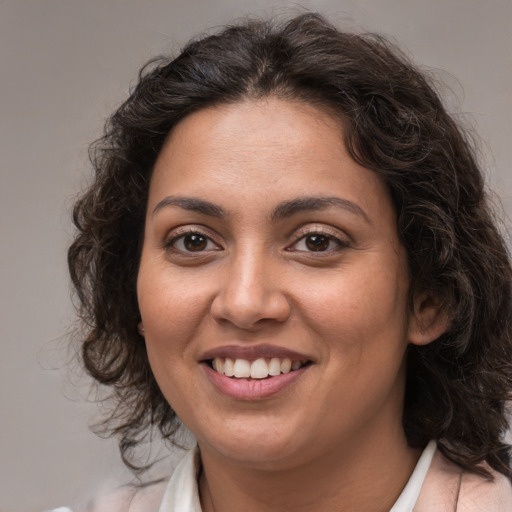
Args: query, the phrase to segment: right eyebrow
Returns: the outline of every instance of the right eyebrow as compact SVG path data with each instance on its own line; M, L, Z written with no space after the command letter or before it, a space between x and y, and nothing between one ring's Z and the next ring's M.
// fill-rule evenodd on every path
M167 196L158 203L153 210L152 215L153 216L166 207L176 206L186 210L194 211L202 214L219 218L226 218L227 216L223 209L213 203L201 199L190 197L183 197Z

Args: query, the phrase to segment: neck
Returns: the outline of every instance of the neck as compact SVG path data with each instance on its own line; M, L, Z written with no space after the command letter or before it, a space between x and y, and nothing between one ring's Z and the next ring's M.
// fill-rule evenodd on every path
M247 467L235 461L228 461L200 445L203 463L199 484L202 505L204 512L237 512L241 510L249 512L277 512L293 510L297 512L356 510L360 512L380 512L389 511L408 481L420 454L408 446L401 425L373 437L361 432L356 440L352 437L349 443L341 443L315 458L303 458L301 463L281 467L275 470Z

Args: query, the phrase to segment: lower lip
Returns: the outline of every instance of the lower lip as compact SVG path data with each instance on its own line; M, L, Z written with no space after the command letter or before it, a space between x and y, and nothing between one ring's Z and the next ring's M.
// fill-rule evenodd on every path
M285 374L264 379L252 379L250 380L237 378L233 378L220 374L203 362L202 366L210 382L223 394L231 398L242 400L259 400L274 396L302 377L312 365L308 365Z

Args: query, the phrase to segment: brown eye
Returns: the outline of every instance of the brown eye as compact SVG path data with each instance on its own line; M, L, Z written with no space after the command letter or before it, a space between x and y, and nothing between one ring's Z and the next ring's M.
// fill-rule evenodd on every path
M305 235L300 238L291 246L286 250L309 253L320 253L324 252L330 254L337 252L349 247L349 242L330 234L319 232L311 232Z
M208 239L204 236L200 234L191 234L184 236L183 241L184 246L186 250L193 252L202 251L206 248L208 243Z
M329 238L323 235L313 234L314 235L309 235L305 237L305 246L311 251L324 251L328 249L331 241Z
M183 253L197 253L205 251L217 250L221 249L209 237L199 232L189 232L175 237L165 246Z

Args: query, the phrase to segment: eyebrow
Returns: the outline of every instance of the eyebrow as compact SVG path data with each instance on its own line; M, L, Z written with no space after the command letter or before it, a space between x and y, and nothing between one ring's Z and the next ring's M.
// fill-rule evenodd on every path
M167 196L156 205L152 213L153 216L162 209L171 206L177 206L183 209L192 211L219 218L226 218L227 216L223 209L213 203L198 198L182 197Z
M290 217L298 213L309 211L316 211L334 207L340 208L360 217L372 226L371 220L361 207L351 201L337 197L311 196L305 196L286 201L278 205L270 214L270 219L274 222ZM167 207L174 206L187 210L218 218L224 219L228 217L226 213L220 206L205 200L192 197L183 197L167 196L158 203L153 210L152 215Z
M371 225L372 223L370 219L363 209L355 203L348 200L337 197L301 197L288 201L282 203L275 208L271 215L271 219L275 221L292 216L298 213L306 211L314 211L326 209L333 206L347 211L360 217Z

